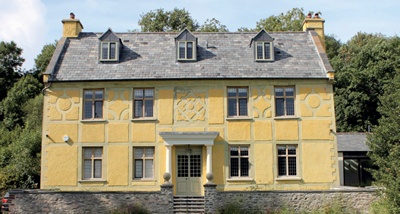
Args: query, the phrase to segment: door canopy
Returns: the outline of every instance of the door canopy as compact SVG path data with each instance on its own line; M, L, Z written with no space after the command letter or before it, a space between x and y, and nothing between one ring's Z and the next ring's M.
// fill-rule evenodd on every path
M178 145L200 145L211 146L214 144L214 140L219 134L219 132L160 132L160 136L164 139L164 144L167 145L171 146Z

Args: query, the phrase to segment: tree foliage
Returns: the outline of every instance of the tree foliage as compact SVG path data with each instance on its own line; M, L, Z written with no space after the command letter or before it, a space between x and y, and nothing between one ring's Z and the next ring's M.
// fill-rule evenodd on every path
M174 10L170 11L164 11L164 9L156 9L141 15L141 17L138 23L140 26L142 32L162 32L177 31L181 31L186 28L191 31L195 31L199 28L199 24L191 16L189 12L184 9L175 8Z
M229 32L228 28L224 25L220 23L221 22L214 18L210 19L207 19L203 25L201 26L199 30L202 32Z
M35 60L35 66L33 74L35 78L37 78L41 83L42 81L42 75L46 70L47 66L49 63L55 50L57 45L57 41L53 42L55 43L46 44L42 49L40 54L38 55L37 56Z
M400 152L400 74L400 70L398 70L396 75L390 83L385 86L385 93L380 98L380 102L381 104L378 110L382 117L379 120L379 125L373 129L373 134L368 136L368 144L371 151L369 155L378 169L372 171L372 172L377 184L384 187L383 191L384 195L380 198L385 201L383 201L387 211L394 214L400 213Z
M378 120L381 116L377 109L379 105L379 98L383 93L384 86L391 81L399 66L400 60L399 37L387 38L381 35L373 34L359 33L340 48L338 55L331 60L332 65L336 71L334 87L336 116L338 131L366 131L370 125L376 125Z
M22 49L17 46L17 44L12 41L8 43L8 42L1 41L0 44L0 101L4 99L8 91L18 79L21 75L20 76L21 71L21 67L24 61L25 60L21 57Z

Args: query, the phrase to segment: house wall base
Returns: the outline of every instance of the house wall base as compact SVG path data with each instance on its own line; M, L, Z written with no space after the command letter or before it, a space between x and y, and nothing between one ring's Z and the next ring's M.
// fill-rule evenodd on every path
M16 196L9 209L13 213L110 213L115 210L128 207L128 205L140 204L152 213L173 213L173 185L161 185L161 191L151 192L89 192L85 191L73 192L26 190L19 190L9 191ZM290 208L296 211L310 211L339 204L346 208L352 209L362 213L367 213L370 209L371 204L379 199L374 190L368 189L346 190L312 191L230 191L220 192L216 190L216 185L205 184L204 186L205 206L205 213L215 213L225 205L233 203L246 210L260 211L266 213L284 208Z

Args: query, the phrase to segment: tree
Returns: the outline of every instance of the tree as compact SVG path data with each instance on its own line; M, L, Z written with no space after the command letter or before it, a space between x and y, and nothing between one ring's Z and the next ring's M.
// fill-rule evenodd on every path
M377 109L382 116L379 120L379 125L373 129L373 134L368 135L368 145L371 150L369 154L374 163L378 168L372 171L373 176L375 179L377 184L384 187L381 193L385 193L381 199L386 208L389 213L400 213L400 158L400 107L400 72L398 69L397 74L393 80L385 86L385 93L380 98L381 106Z
M237 30L243 32L254 31L259 31L263 29L267 31L302 31L302 24L305 18L304 12L303 8L292 8L292 9L286 12L286 14L282 13L277 16L272 15L265 19L262 19L256 23L256 25L255 29L244 28L240 28Z
M328 58L328 59L332 59L339 54L339 49L340 49L342 45L341 41L336 39L335 35L325 35L325 39L326 51Z
M27 75L23 77L9 90L5 99L0 102L0 114L3 118L2 122L7 129L10 130L14 129L17 125L24 126L24 118L28 112L22 111L22 108L27 104L25 104L28 100L33 98L40 93L41 89L41 85L38 80L28 73Z
M338 131L366 131L370 125L376 125L378 120L381 116L377 109L379 105L379 98L383 93L384 86L391 81L400 64L400 40L398 37L388 38L378 34L373 34L359 33L339 49L339 54L331 59L332 65L336 71L334 86L336 115Z
M229 32L228 28L224 25L220 23L217 19L213 18L211 19L207 19L204 24L200 27L200 31L203 32Z
M4 99L8 91L19 78L21 75L21 67L24 61L24 60L21 56L22 52L21 48L17 47L16 43L12 41L8 43L1 41L0 44L0 101Z
M177 31L181 31L186 28L191 31L196 31L199 27L197 21L192 18L189 12L184 9L175 8L174 10L170 11L165 11L162 9L157 9L141 15L141 17L138 23L141 27L141 32L162 32Z
M57 41L53 42L55 43L45 44L41 51L41 52L35 59L35 66L33 74L33 76L39 80L42 84L42 80L43 72L45 72L48 65L52 57L57 45Z

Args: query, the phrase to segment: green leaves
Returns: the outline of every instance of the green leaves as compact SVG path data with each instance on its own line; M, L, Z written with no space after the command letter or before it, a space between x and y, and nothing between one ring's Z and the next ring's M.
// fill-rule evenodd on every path
M25 61L21 56L22 52L21 48L17 47L16 43L12 41L8 43L1 41L0 44L0 102L6 96L7 92L13 85L17 81L20 76L22 63Z
M282 13L277 16L269 16L268 18L259 20L256 25L255 31L261 31L259 30L264 29L269 32L274 31L302 31L302 22L304 21L305 17L303 8L294 8L284 13L286 14Z
M181 31L186 28L193 32L199 28L198 22L191 17L189 12L184 9L179 9L175 8L174 10L170 11L164 11L164 9L157 9L141 15L141 17L138 23L141 27L141 32L158 32Z

